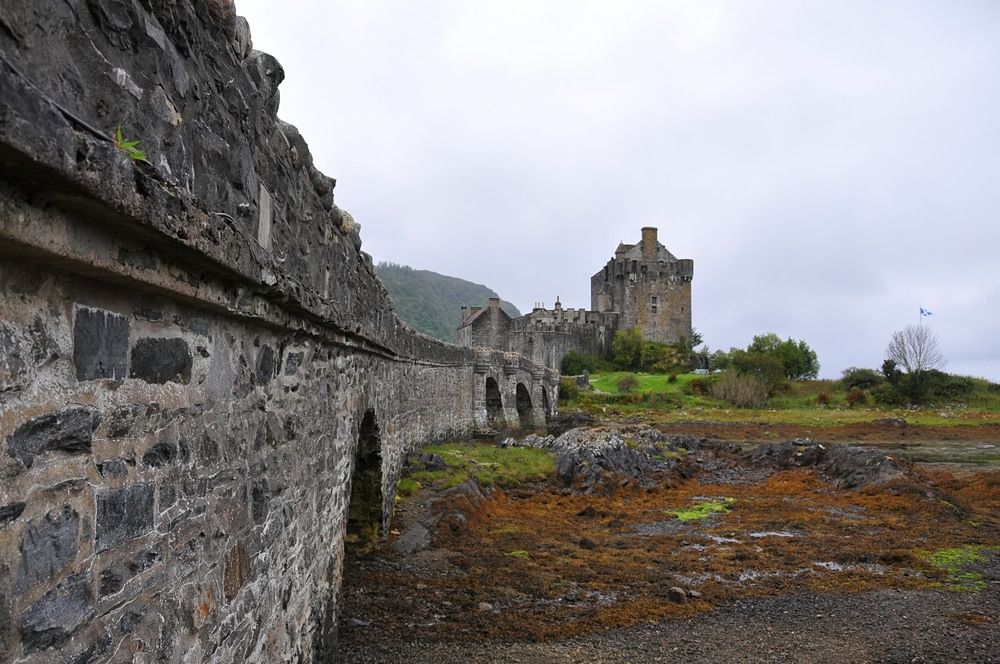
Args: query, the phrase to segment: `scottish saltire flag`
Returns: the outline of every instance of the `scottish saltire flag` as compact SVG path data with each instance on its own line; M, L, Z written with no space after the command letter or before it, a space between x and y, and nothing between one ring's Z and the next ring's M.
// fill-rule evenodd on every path
M920 315L923 316L929 316L933 315L932 312L922 307L920 307Z

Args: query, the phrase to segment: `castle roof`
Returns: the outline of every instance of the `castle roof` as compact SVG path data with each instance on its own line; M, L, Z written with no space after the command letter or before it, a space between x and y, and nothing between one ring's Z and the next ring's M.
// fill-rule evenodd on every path
M620 257L628 260L632 260L643 261L643 252L642 243L630 246L625 254ZM656 260L667 262L674 262L678 260L662 243L656 242L657 249L656 256Z

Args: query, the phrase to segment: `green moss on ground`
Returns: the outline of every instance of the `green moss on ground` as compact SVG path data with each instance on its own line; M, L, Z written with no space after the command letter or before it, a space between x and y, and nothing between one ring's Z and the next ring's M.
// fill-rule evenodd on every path
M472 443L450 443L426 447L421 452L439 456L447 466L440 470L420 470L412 472L404 479L416 482L423 486L433 486L437 488L451 488L473 477L482 485L492 485L511 486L527 482L545 480L555 471L555 460L553 454L547 450L514 447L502 448L491 445Z
M947 548L923 553L923 557L931 566L948 574L947 586L956 591L976 592L986 589L987 584L983 579L983 575L971 568L986 561L988 553L998 551L981 545L965 545L967 546Z
M677 510L667 510L667 513L675 515L681 522L686 522L703 519L716 514L722 514L730 512L735 503L735 499L726 497L720 500L704 501L696 503L690 507Z

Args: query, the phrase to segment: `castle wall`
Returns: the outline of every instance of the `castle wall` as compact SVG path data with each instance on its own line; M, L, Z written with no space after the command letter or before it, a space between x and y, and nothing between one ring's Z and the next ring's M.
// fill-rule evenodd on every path
M527 426L546 418L540 397L521 419L516 411L517 384L536 396L555 391L556 375L511 353L478 353L418 335L396 318L351 219L333 204L333 181L316 170L302 136L275 117L282 71L275 59L251 49L248 29L228 2L119 3L108 0L9 0L2 9L0 93L0 660L25 663L102 661L223 662L327 661L332 657L347 508L362 419L373 417L379 437L382 526L388 524L403 455L424 442L463 436L486 425L481 406L484 375L497 374L514 410L505 424ZM145 151L149 163L130 159L110 138L118 126Z
M601 312L615 311L621 314L620 325L622 329L639 327L645 339L665 343L677 342L682 336L690 339L692 331L691 286L693 275L693 261L688 259L674 260L664 248L655 241L655 229L643 229L643 240L639 245L622 247L602 270L591 278L592 308ZM660 251L652 251L651 243Z
M538 310L529 315L513 320L507 338L507 349L523 356L538 364L558 370L565 355L571 351L597 356L609 353L611 343L618 326L618 314L601 314L579 310Z
M499 298L491 298L487 306L472 320L464 321L457 331L457 344L463 347L470 348L474 347L503 349L507 347L506 340L511 324L511 318L499 307Z

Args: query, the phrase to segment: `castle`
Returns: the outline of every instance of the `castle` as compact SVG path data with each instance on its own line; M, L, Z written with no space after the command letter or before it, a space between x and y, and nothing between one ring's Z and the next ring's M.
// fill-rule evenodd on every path
M558 298L553 309L536 306L529 314L513 319L500 308L499 298L491 298L486 307L463 307L457 337L459 346L493 348L515 352L537 363L556 370L569 350L597 356L608 351L618 329L640 328L644 339L666 343L677 342L682 336L690 339L692 331L691 297L694 263L692 259L678 259L657 240L657 228L644 226L639 244L619 244L614 255L602 269L591 277L591 310L564 308Z

